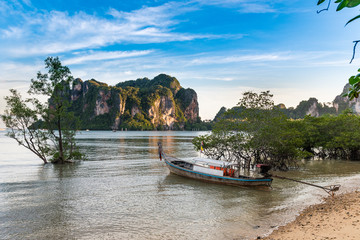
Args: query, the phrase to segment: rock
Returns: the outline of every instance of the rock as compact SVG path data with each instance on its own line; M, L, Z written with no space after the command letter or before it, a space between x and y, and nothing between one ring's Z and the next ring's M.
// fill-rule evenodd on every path
M199 117L199 107L196 92L192 89L183 89L176 78L164 74L160 74L152 80L146 78L121 82L113 87L94 79L83 81L80 79L75 79L71 90L69 88L72 105L71 109L82 121L82 129L118 129L125 128L142 130L145 126L147 130L160 128L170 130L177 129L182 130L186 122L195 122Z

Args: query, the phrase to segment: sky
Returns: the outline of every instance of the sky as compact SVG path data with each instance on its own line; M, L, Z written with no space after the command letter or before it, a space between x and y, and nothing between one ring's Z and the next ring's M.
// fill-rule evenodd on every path
M63 64L69 67L74 77L86 80L93 78L111 85L124 81L146 77L151 79L162 73L176 77L184 88L192 88L197 92L201 119L212 119L223 105L228 108L235 106L245 91L259 92L268 90L272 93L276 104L282 103L289 107L296 107L300 101L315 97L321 102L330 102L341 93L350 76L356 74L360 61L360 53L356 55L353 64L349 64L353 49L353 41L360 39L358 32L360 21L355 21L344 27L347 21L358 14L358 9L345 9L337 13L335 4L331 3L329 11L317 12L323 8L316 5L317 0L190 0L175 1L155 0L120 1L104 0L100 1L92 0L0 0L0 114L4 111L6 103L3 96L9 95L9 88L18 89L25 97L32 78L35 78L38 71L45 72L44 61L48 56L58 56Z

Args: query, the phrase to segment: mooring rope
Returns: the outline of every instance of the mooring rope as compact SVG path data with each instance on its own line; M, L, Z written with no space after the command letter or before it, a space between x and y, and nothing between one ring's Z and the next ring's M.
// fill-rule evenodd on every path
M271 177L275 177L276 178L288 180L304 184L319 188L320 188L327 192L329 195L334 196L334 192L338 191L340 187L340 185L339 185L321 186L306 182L298 180L285 177L276 175L271 175Z

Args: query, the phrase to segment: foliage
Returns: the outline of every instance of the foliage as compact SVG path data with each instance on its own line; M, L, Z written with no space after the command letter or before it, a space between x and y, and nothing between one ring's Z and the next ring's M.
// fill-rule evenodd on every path
M200 150L203 143L204 155L216 159L221 159L233 162L237 162L243 168L248 169L256 163L267 163L278 169L285 170L293 166L297 166L298 161L305 158L330 159L339 159L360 160L360 117L347 110L338 116L329 114L326 114L319 117L306 116L302 119L294 120L289 119L282 111L282 109L273 106L271 99L272 95L268 91L260 94L252 93L245 93L240 101L241 106L227 110L221 119L217 121L211 134L196 137L193 141L196 150Z
M237 105L240 107L244 108L249 110L249 109L253 110L254 109L267 109L265 110L272 109L274 106L274 102L272 99L273 95L268 91L262 92L259 94L249 91L250 92L245 92Z
M207 135L198 137L194 139L193 143L196 149L200 149L200 143L203 142L205 155L217 159L229 160L237 163L244 168L248 169L256 163L270 163L275 167L281 169L287 169L291 166L296 166L296 160L303 156L299 148L302 144L301 134L278 108L274 107L271 93L269 91L258 94L251 92L245 92L238 105L241 111L228 110L224 118L215 123L214 129L212 133Z
M352 100L359 97L360 89L360 69L358 69L359 74L355 75L350 77L349 80L350 87L347 93L343 94L344 97L348 96L350 100Z
M137 113L133 116L135 117L132 117L127 114L128 118L122 123L121 127L130 130L153 130L153 126L149 120L145 118L143 114L141 113Z
M185 124L184 129L184 130L191 131L205 131L212 130L214 125L214 122L212 121L202 121L200 117L198 117L196 121L192 122L187 121Z
M214 120L215 122L218 121L222 118L223 118L224 114L225 114L227 110L223 105L223 108L222 106L216 115L215 114Z
M15 90L11 88L11 96L4 97L7 103L7 109L5 110L5 114L1 116L4 123L11 130L6 134L17 141L19 145L23 146L31 151L35 154L46 163L48 162L48 156L52 150L51 146L48 142L49 137L50 137L47 131L32 128L33 125L38 122L41 113L43 109L43 105L35 98L32 99L22 100L21 95Z
M336 10L337 11L339 11L345 8L352 8L358 6L360 4L360 0L335 0L334 3L337 4L338 4ZM347 22L346 25L359 18L360 18L360 15L358 15L354 17ZM318 0L317 6L318 5L322 4L326 1L324 0ZM325 9L322 10L328 10L331 0L329 0L328 3L328 7Z
M190 105L193 100L193 97L196 96L196 92L192 89L188 88L188 89L181 88L176 94L176 99L178 100L180 108L183 111Z
M157 76L152 80L147 79L149 78L144 78L135 80L131 80L119 83L115 86L122 88L131 87L143 89L148 89L152 87L158 86L162 86L171 90L174 92L180 89L181 87L179 81L174 77L169 76L165 74L161 74Z
M46 164L48 156L52 156L52 162L56 162L63 163L75 158L82 157L76 146L74 137L79 121L69 109L71 105L69 92L70 86L73 80L71 73L68 67L62 65L58 58L48 57L45 61L45 66L49 73L43 74L39 71L36 79L32 79L29 91L29 94L38 94L46 96L50 98L46 104L42 104L35 98L31 98L24 101L21 97L15 90L11 90L12 96L6 98L8 109L2 117L7 127L11 129L9 135L22 145L29 149L42 159ZM35 127L40 119L42 120L42 127L46 129L45 131Z
M346 97L347 96L351 100L355 98L358 98L360 93L360 75L358 74L353 76L349 77L349 82L350 86L349 91L342 96ZM345 8L352 8L356 7L360 4L360 0L335 0L334 3L337 4L336 12L344 9ZM356 47L360 40L356 40L358 41L354 41L354 46L352 59L351 59L350 63L352 62L355 56L355 53ZM349 20L345 25L345 26L350 23L360 18L360 15L357 15ZM331 2L331 0L328 0L328 7L320 11L318 11L318 13L324 10L328 10ZM322 4L326 1L324 0L318 0L317 6ZM360 72L360 69L357 71Z
M337 159L360 160L360 117L354 114L349 110L337 116L331 115L327 115L317 118L308 116L303 120L297 122L299 128L303 129L304 144L302 149L310 153L314 157L322 159L330 158L333 159Z

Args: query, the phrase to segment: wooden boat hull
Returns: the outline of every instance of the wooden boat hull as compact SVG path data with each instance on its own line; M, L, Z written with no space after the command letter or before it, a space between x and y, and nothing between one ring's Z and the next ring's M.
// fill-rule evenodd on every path
M239 177L240 178L221 176L217 176L209 174L197 172L189 169L183 168L174 164L166 159L164 159L166 164L166 165L172 173L182 176L198 180L215 183L227 185L238 186L270 186L272 182L273 178L259 178L243 177L245 178Z

